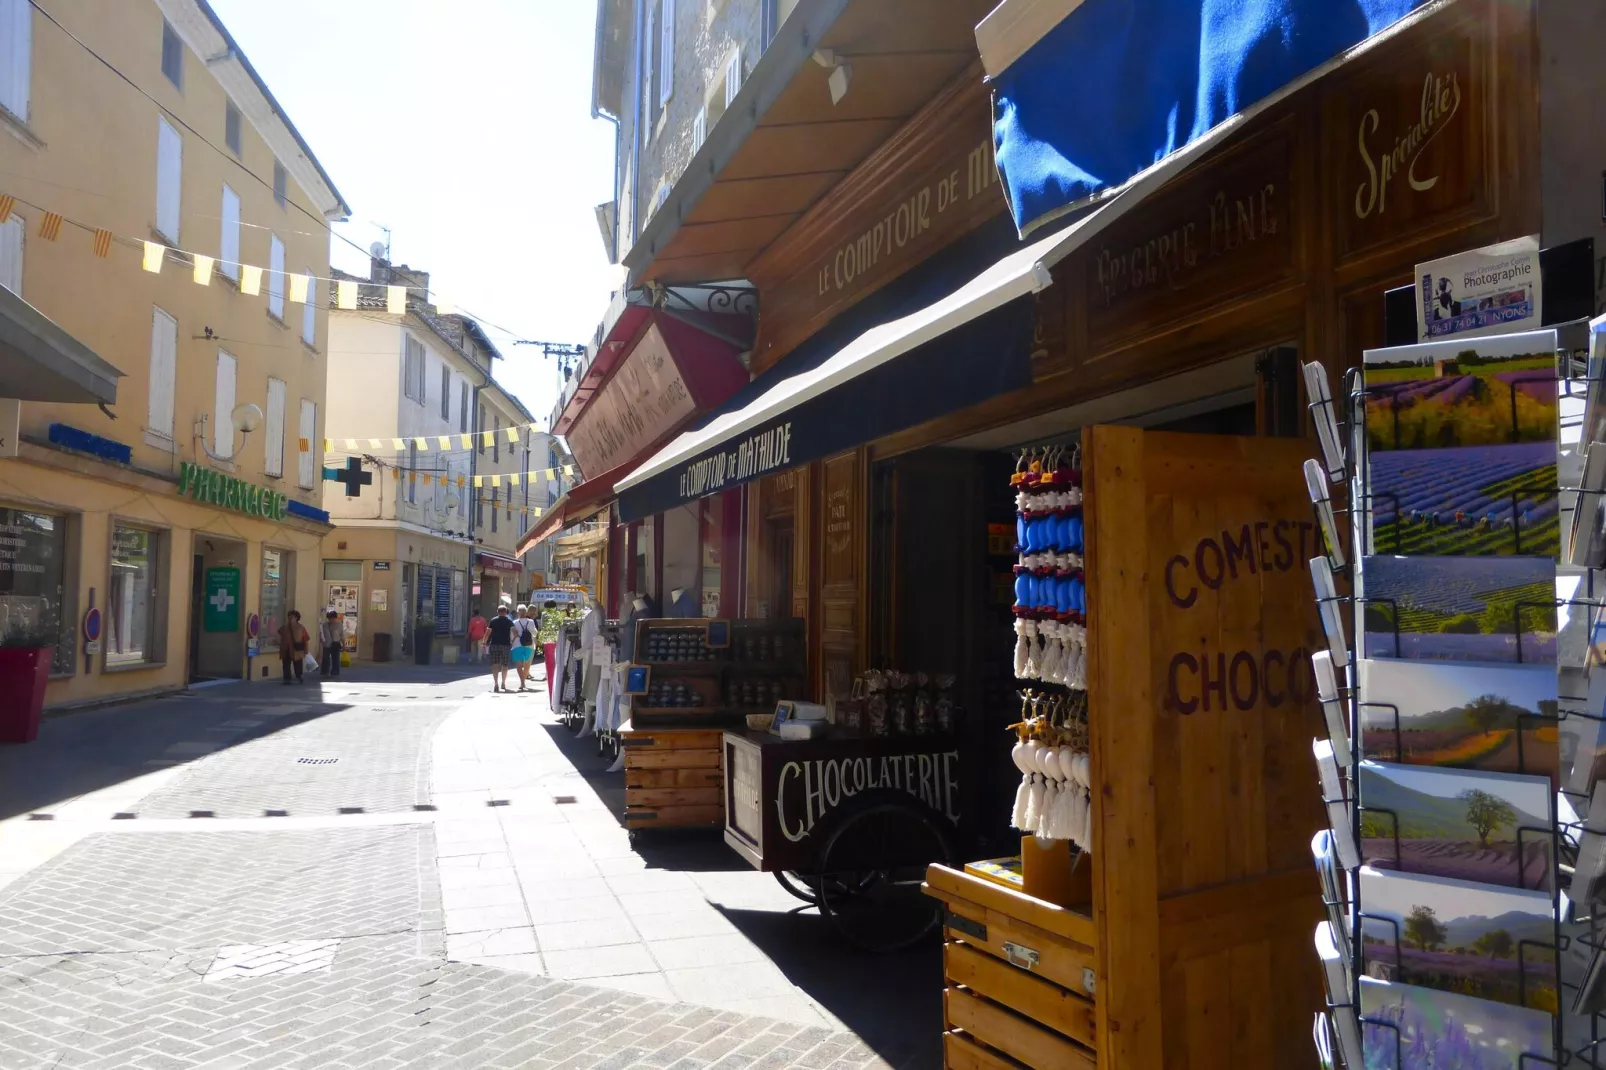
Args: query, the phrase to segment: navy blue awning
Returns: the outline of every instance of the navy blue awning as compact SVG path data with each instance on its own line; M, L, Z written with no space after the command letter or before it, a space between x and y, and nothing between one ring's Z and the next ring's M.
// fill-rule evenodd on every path
M1117 187L1231 119L1263 108L1420 9L1440 6L1450 0L1084 0L995 77L994 137L997 162L1017 227L1024 235L1103 190Z

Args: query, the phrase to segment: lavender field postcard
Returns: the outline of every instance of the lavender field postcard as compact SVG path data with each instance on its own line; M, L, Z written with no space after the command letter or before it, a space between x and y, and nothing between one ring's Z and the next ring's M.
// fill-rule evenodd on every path
M1555 665L1557 644L1556 567L1553 559L1522 557L1402 557L1378 555L1364 558L1362 568L1365 657L1450 661L1515 662Z
M1523 1063L1524 1054L1555 1060L1554 1017L1545 1012L1412 985L1362 978L1360 982L1364 1059L1364 1070L1521 1070L1538 1065L1533 1060Z

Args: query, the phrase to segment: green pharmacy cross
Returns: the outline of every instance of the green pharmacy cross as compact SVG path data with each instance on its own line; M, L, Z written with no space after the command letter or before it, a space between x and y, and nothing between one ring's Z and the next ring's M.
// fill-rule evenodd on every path
M359 497L363 486L372 485L373 475L363 470L361 460L356 457L348 457L345 468L329 470L332 474L331 479L344 485L347 497Z

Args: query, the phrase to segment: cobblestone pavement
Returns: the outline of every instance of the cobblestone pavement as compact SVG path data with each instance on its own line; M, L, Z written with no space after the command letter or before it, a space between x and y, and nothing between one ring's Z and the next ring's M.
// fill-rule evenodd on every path
M37 744L0 750L0 865L18 867L0 890L0 1067L168 1070L187 1068L449 1068L815 1070L930 1065L883 1043L879 1052L849 1031L673 1001L543 975L448 959L436 826L450 811L415 810L428 790L430 737L448 713L484 688L437 672L435 677L365 684L357 673L318 694L232 688L50 721ZM77 769L64 790L37 783L41 770ZM108 771L78 768L104 754ZM315 766L294 758L338 758Z

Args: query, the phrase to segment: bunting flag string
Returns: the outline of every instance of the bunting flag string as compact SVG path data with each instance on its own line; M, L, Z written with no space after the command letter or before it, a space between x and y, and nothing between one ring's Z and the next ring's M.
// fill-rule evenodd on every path
M505 480L509 487L534 486L555 478L559 472L569 476L574 475L573 465L517 472L501 472L469 476L461 474L456 475L425 472L399 465L384 464L391 470L393 478L399 479L402 472L407 472L411 481L427 484L454 485L460 488L466 487L471 479L475 488L491 487L499 488ZM301 452L308 452L308 439L299 439ZM325 474L338 471L325 466Z
M142 270L159 275L169 257L184 267L193 269L193 277L198 285L209 285L211 269L218 267L238 268L241 294L260 297L262 277L268 268L190 251L156 241L119 236L111 230L73 219L11 194L0 192L0 225L7 223L21 204L39 212L38 237L49 242L57 242L64 224L92 235L92 251L97 258L109 260L114 244L140 252ZM313 299L311 283L335 283L336 294L331 306L345 310L356 310L360 285L385 289L387 313L398 315L406 313L409 288L417 292L417 287L381 285L357 280L280 272L288 282L286 297L290 303L304 304ZM432 304L436 315L456 315L460 312L455 304L439 293L424 290L426 301ZM203 275L202 262L208 267Z
M484 447L492 447L498 434L505 434L509 444L517 444L519 432L537 427L533 424L504 428L502 432L488 431L454 435L377 438L340 438L330 437L322 439L322 454L390 451L400 453L407 451L410 445L421 452L454 453L472 451L476 439ZM560 473L567 478L576 475L574 464L568 464L542 469L532 469L520 474L531 480L557 478ZM300 452L308 452L311 446L307 439L300 439Z

